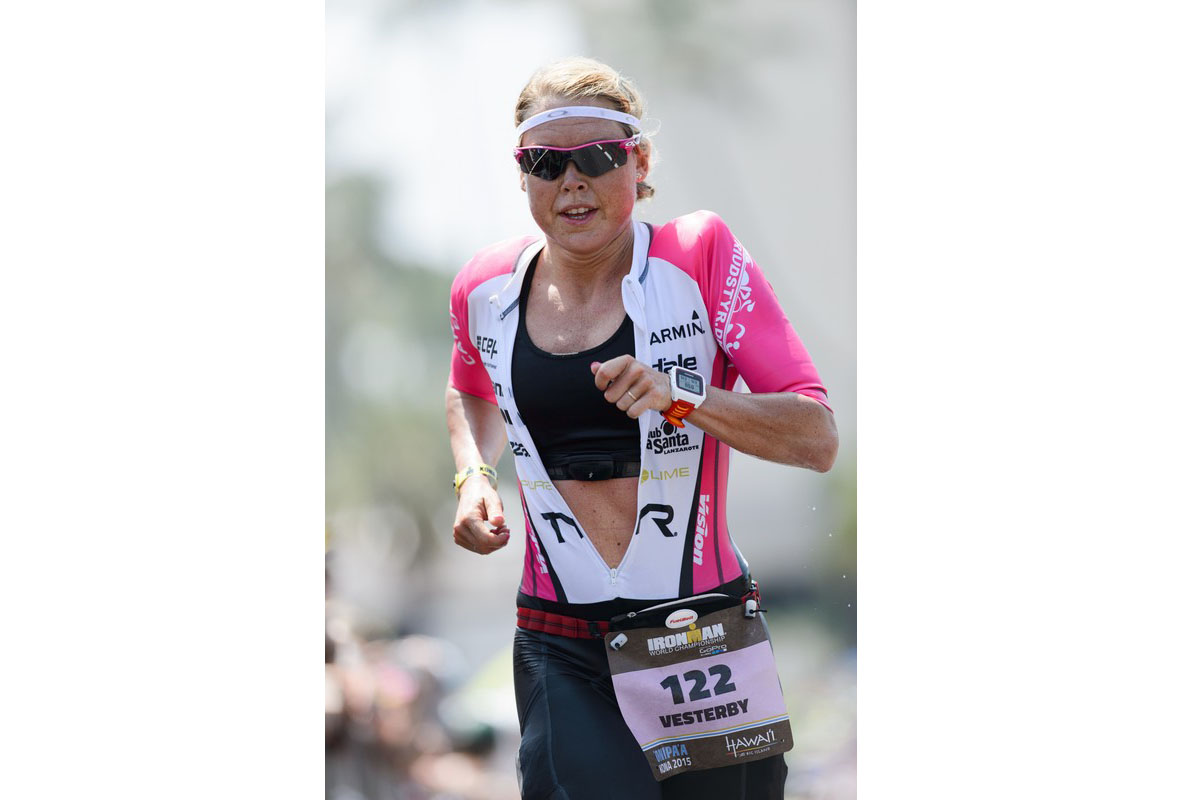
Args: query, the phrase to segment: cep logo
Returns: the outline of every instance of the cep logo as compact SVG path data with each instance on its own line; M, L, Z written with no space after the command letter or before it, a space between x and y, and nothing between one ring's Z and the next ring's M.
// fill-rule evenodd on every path
M486 354L493 358L497 355L497 340L491 337L477 335L476 340L476 346L478 351Z

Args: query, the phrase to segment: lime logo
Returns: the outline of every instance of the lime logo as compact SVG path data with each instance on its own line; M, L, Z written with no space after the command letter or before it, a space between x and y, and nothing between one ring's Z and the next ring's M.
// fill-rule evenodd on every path
M669 628L681 628L687 625L691 625L698 619L698 615L693 609L682 609L672 612L666 619L665 625Z
M681 467L671 470L661 470L655 471L644 469L641 472L641 484L649 480L670 480L680 478L690 477L690 469L687 467Z

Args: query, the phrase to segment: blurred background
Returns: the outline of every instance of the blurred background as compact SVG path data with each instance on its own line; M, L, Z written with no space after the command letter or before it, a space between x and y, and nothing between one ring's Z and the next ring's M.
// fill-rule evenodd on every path
M327 797L331 800L439 798L517 799L514 761L517 736L510 653L524 536L488 558L462 551L451 543L453 469L442 405L452 343L447 308L449 283L468 257L485 244L534 231L511 154L514 99L537 66L565 55L592 55L636 80L647 101L645 131L658 125L654 199L637 205L637 217L657 223L704 207L720 214L762 267L825 380L840 428L841 452L833 470L824 476L733 454L729 526L760 581L795 736L786 791L789 798L853 798L856 777L855 4L850 0L751 0L723 3L694 0L328 0L326 7L327 83L326 463L327 551L326 657ZM519 501L510 489L502 493L510 527L523 532ZM510 458L500 461L501 487L516 483Z

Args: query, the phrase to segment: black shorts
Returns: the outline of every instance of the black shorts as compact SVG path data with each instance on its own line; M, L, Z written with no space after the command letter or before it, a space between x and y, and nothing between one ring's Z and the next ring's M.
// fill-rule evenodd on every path
M600 639L574 639L517 628L514 645L515 691L522 738L519 754L522 800L783 800L787 766L782 755L733 766L683 773L659 782L653 776L646 759L620 713L611 680L604 642Z

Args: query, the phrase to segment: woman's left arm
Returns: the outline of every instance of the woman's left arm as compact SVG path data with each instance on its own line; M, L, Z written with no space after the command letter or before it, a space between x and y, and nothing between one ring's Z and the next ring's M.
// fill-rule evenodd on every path
M838 450L838 436L833 414L818 401L799 393L748 394L729 391L709 386L704 402L690 414L688 421L708 434L744 453L779 463L825 472L831 469Z
M832 413L815 399L793 392L758 394L738 393L710 386L703 403L691 413L688 422L741 452L776 462L826 472L832 467L838 448L838 434ZM596 386L604 393L604 398L634 418L648 410L663 411L671 407L671 383L668 375L641 363L632 356L624 355L599 364L591 364Z

